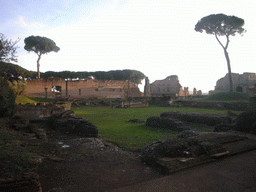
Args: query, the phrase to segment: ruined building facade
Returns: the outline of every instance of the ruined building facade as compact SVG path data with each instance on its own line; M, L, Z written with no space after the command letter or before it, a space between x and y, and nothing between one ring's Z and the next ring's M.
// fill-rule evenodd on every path
M141 93L137 85L127 80L121 81L123 80L102 80L90 79L84 80L66 81L65 79L57 78L49 78L45 79L28 80L27 83L26 95L28 96L50 98L60 97L65 98L118 98L137 97L141 97Z
M148 91L146 90L150 90L150 93L151 97L160 97L164 95L169 96L175 97L182 96L188 96L189 94L188 86L183 89L183 88L180 84L177 75L171 75L162 80L157 80L150 84L150 86L149 87L149 83L145 82L144 94ZM148 96L148 93L147 94Z
M232 77L234 89L236 91L242 92L246 93L251 96L255 96L256 94L256 77L255 73L246 73L240 74L236 73L232 73ZM225 92L230 90L230 84L228 74L226 74L225 77L224 77L220 79L216 82L215 90L214 91L210 91L209 94L212 94L220 92Z

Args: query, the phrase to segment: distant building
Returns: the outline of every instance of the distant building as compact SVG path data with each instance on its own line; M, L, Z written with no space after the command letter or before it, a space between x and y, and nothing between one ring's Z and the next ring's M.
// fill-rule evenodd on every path
M67 98L118 98L137 97L141 97L141 93L138 87L135 83L130 82L127 80L99 80L95 79L79 80L71 81L73 80L67 80L59 78L49 78L45 79L41 78L42 79L31 80L27 80L26 96L40 97L53 98L58 97Z
M255 96L256 94L256 90L255 92L256 86L256 77L255 73L251 73L245 72L247 73L240 74L236 73L232 73L232 77L234 89L235 91L242 92L246 93L251 96ZM209 92L209 94L212 94L220 92L225 92L230 90L230 84L228 74L226 74L225 77L221 78L222 79L217 80L216 84L215 89Z
M180 84L177 75L171 75L162 80L157 80L150 84L150 89L151 97L160 97L164 95L165 96L177 97L180 96L188 96L189 94L189 93L188 87L183 88ZM149 89L148 86L147 89ZM145 86L146 88L146 83Z

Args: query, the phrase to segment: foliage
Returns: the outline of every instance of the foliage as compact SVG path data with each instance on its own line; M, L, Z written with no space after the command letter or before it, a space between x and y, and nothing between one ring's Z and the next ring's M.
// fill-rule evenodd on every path
M237 33L241 34L245 32L244 28L241 27L244 25L244 20L235 16L228 16L224 14L213 14L205 17L204 17L200 20L198 22L195 27L195 29L197 32L201 32L205 31L207 34L211 34L221 36L227 36L231 35L233 36Z
M29 78L33 77L33 72L31 71L29 71L25 69L18 65L10 63L8 63L0 61L0 69L1 73L0 75L6 75L9 79L10 80L15 79L13 80L17 80L20 78L18 77L26 78L31 77Z
M179 108L171 107L158 107L136 108L119 109L121 108L112 109L111 107L75 107L71 109L76 113L76 115L88 120L97 126L99 133L99 135L102 139L114 142L121 147L133 149L139 149L146 145L158 140L162 140L175 138L177 136L178 132L166 129L161 129L154 127L146 126L145 124L135 123L129 122L130 119L139 119L144 121L151 116L159 116L162 112L169 111L193 112L212 113L223 114L227 114L226 110L201 109L197 108L187 108L183 107ZM197 124L193 123L183 123L191 128L191 130L207 131L211 131L214 129L206 125Z
M45 78L50 77L58 77L67 79L68 78L73 79L77 78L82 79L86 79L91 76L92 76L96 79L105 80L130 80L135 83L138 84L142 83L141 82L145 77L145 76L142 72L134 70L130 70L126 69L124 70L115 70L104 72L106 71L87 72L78 72L66 71L58 72L48 71L44 73L41 74L41 77Z
M137 84L141 83L141 82L145 77L145 76L142 72L134 70L130 70L126 69L124 70L100 71L92 72L82 71L84 72L63 71L60 72L48 71L44 73L40 73L42 78L55 77L66 79L70 78L71 79L79 78L80 79L86 79L91 76L92 76L96 79L105 80L130 80ZM10 63L2 62L0 60L0 71L8 76L9 78L17 80L19 79L18 77L28 78L35 79L36 77L36 72L30 71L27 70L18 65Z
M201 32L205 31L208 34L213 34L217 40L224 50L225 57L226 57L229 75L230 87L230 91L233 91L233 85L231 71L230 63L230 59L227 50L230 40L229 41L229 36L235 36L236 33L241 34L242 34L247 31L243 28L242 28L244 24L244 20L240 18L233 16L229 16L222 14L214 14L207 16L198 21L198 22L195 26L195 31L203 33ZM225 46L222 44L218 37L219 36L225 36L227 40Z
M12 40L9 40L5 38L4 34L0 33L0 40L1 44L0 55L0 61L5 61L9 62L12 61L17 62L18 60L16 54L17 53L16 51L19 47L17 46L17 42L18 43L20 39L17 40L13 42Z
M250 96L245 93L237 92L219 92L221 93L216 93L207 97L201 100L205 100L222 101L248 101L250 98Z
M14 80L12 81L8 81L9 87L11 87L11 88L16 96L18 95L22 95L24 93L27 86L27 82L23 80L17 80L19 81Z
M14 93L11 88L12 87L9 87L8 81L6 77L0 77L0 117L9 116L11 116L13 113L15 102L15 97L16 97Z
M31 51L35 52L38 56L37 64L38 74L38 78L40 78L40 64L39 64L41 57L42 54L45 54L54 51L54 52L58 52L60 49L53 40L49 39L49 38L37 36L30 36L26 38L25 38L24 42L25 44L24 49L30 52Z

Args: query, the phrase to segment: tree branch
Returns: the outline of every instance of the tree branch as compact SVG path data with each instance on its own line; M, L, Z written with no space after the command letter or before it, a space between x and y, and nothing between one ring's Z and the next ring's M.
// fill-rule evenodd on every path
M217 40L224 50L225 50L225 48L218 38L216 33L215 32L215 36Z
M225 48L226 50L228 48L229 42L229 35L226 35L227 41Z

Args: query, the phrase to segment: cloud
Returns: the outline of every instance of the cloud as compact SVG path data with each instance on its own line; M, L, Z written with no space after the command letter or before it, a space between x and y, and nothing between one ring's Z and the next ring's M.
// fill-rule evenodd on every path
M46 27L45 26L45 25L36 21L29 22L25 21L25 17L20 15L19 15L17 20L14 21L13 24L24 29L40 28Z

